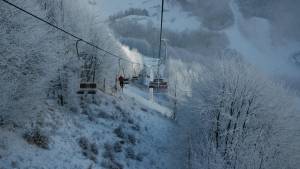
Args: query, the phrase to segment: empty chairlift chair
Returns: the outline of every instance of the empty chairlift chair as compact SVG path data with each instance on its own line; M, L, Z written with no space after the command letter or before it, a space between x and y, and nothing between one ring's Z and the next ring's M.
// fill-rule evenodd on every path
M130 79L128 78L124 78L124 84L127 85L130 83Z
M77 94L81 95L86 94L92 94L92 95L96 94L97 90L97 85L94 81L95 79L95 65L96 61L92 59L96 59L93 57L89 60L87 59L89 59L87 54L80 54L78 49L78 45L81 40L77 40L76 44L76 48L77 56L80 60L81 57L84 61L84 65L82 66L81 67L81 82L79 86L79 91L78 89ZM93 82L89 82L90 80L89 76L92 76L92 80ZM90 63L88 62L92 62L92 66Z
M92 82L83 82L81 83L80 84L80 88L78 92L76 93L79 94L86 94L84 93L91 94L96 94L97 88L97 84Z
M137 74L134 70L134 75L132 77L132 81L136 81L140 79L139 78L143 75L139 74Z
M76 93L79 94L86 94L84 93L91 94L96 94L97 88L97 84L94 82L87 82L88 78L86 76L91 73L91 70L83 66L81 72L81 77L83 82L81 82L79 88L80 88L78 92Z
M164 79L158 78L160 79L155 79L149 83L149 88L158 89L167 89L168 87L168 83L163 80Z
M135 76L132 77L132 81L136 81L140 78L139 77L135 75Z
M137 76L133 76L131 80L134 82L138 80L138 77Z
M136 73L136 69L134 68L134 64L132 67L133 67L133 72L134 72L131 80L133 81L133 82L138 80L139 79L139 75Z
M125 85L131 84L130 83L130 79L127 77L126 76L124 67L122 68L123 70L124 84Z

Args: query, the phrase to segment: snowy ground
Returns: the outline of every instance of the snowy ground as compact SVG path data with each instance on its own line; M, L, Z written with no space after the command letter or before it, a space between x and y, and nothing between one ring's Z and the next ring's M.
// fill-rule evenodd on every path
M105 168L152 169L178 168L182 164L181 151L179 151L177 143L176 128L178 127L175 123L159 113L161 109L164 111L169 109L164 108L153 103L150 106L145 99L132 92L133 88L129 87L124 93L120 93L115 97L100 93L97 96L94 104L86 104L80 113L71 112L63 109L56 109L57 106L50 100L45 101L47 106L45 108L46 118L42 131L48 135L50 139L49 149L45 149L39 148L35 145L28 144L22 137L27 130L19 127L11 122L1 122L0 127L0 169L7 169L15 168L26 169L71 169ZM154 110L149 108L154 106Z
M139 103L144 106L156 111L169 118L172 118L173 114L172 110L157 103L155 101L151 101L149 100L150 96L146 96L149 95L145 92L135 87L131 86L127 86L124 90L124 94L132 98L133 98Z

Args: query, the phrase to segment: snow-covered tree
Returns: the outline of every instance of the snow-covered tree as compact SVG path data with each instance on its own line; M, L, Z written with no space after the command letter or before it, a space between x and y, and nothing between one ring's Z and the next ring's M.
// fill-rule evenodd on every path
M0 108L1 116L6 116L18 121L26 122L26 120L35 117L37 112L43 112L45 108L45 101L50 98L57 100L60 105L65 105L70 108L78 105L77 100L76 91L79 87L81 66L83 63L82 59L78 58L75 45L77 40L22 12L2 2L0 8L1 19L0 30L0 55L1 53L0 69L1 75L0 80L1 104ZM130 53L124 50L123 46L118 42L105 24L95 24L95 11L94 6L85 1L73 0L50 0L23 1L17 0L13 2L23 8L39 16L53 24L66 30L90 42L119 56L124 59L135 61L141 61L135 57L129 58ZM79 53L85 53L97 59L96 81L100 84L106 78L107 85L112 87L114 85L116 76L118 71L118 58L97 49L81 42L78 47ZM132 66L128 61L124 65L130 77L132 73Z
M280 139L286 137L278 125L282 122L281 118L283 114L290 114L293 110L293 98L288 96L287 92L280 86L273 83L260 74L251 66L236 58L230 59L218 61L213 65L205 68L199 75L193 86L193 96L187 100L186 105L181 107L181 111L187 112L185 124L186 126L185 132L189 134L192 140L189 144L193 146L192 150L194 155L192 160L194 168L206 167L207 168L247 168L251 167L256 169L269 168L279 168L286 167L290 164L281 161L281 166L277 165L278 161L282 160L282 154L283 150Z

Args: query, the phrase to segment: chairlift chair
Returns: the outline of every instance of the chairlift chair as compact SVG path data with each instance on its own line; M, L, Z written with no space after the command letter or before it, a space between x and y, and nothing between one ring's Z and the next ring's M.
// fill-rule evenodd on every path
M124 78L124 84L126 85L130 83L130 79L128 78Z
M132 64L133 72L134 72L132 77L131 80L133 81L137 81L139 78L141 76L136 73L136 69L134 68L134 64Z
M134 74L131 79L133 81L137 81L138 80L140 76L135 73Z
M167 89L168 87L168 86L167 82L161 83L150 82L149 84L149 88L158 89Z
M97 84L93 82L84 82L80 83L80 88L78 92L76 93L79 94L86 94L84 93L91 94L96 94Z
M124 83L124 85L128 85L130 83L130 79L126 77L125 70L123 66L122 70L123 68L122 72L123 70Z
M157 78L155 79L149 83L149 88L158 89L167 89L168 87L168 83L164 81L164 80L160 78Z
M86 62L88 55L86 54L80 54L78 49L78 45L81 40L77 40L76 45L76 49L77 57L79 58L83 58L85 61L84 65L81 66L81 82L79 86L79 91L78 89L77 94L82 95L86 93L88 94L92 94L93 95L97 93L97 85L94 81L95 75L95 71L96 70L92 70L91 64L90 66L87 61ZM93 72L94 71L93 80L93 82L87 82L89 81L87 77L86 76L91 73ZM92 59L94 59L93 57Z
M138 80L138 76L133 76L132 79L134 81Z

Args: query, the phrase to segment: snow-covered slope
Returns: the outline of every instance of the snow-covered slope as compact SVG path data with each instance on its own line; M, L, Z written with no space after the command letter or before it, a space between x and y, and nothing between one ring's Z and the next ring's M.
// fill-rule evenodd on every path
M64 169L110 168L138 169L145 168L149 169L153 168L176 168L174 162L178 155L178 151L175 147L173 140L175 136L174 130L176 126L173 122L165 118L158 112L140 105L138 100L119 93L116 98L99 92L94 103L82 105L81 111L77 113L62 109L55 108L53 101L48 100L44 113L45 117L41 133L49 137L49 147L44 149L32 144L27 143L23 137L29 129L20 128L12 122L6 121L1 122L0 134L1 138L0 143L0 168L16 168L25 169L29 168Z

